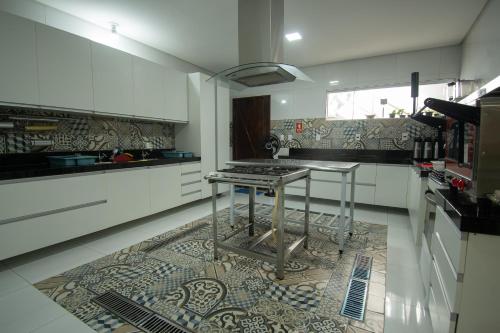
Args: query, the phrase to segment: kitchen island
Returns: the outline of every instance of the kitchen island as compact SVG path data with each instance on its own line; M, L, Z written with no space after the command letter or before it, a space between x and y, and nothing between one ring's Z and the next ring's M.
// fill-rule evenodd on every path
M306 160L284 159L246 159L226 162L226 164L234 166L250 166L273 167L296 167L305 168L311 170L337 173L341 173L340 208L339 223L337 233L337 239L339 246L339 252L343 254L345 239L345 231L348 226L349 235L352 235L352 222L354 218L354 206L355 184L355 179L356 171L360 164L356 162L344 162L326 161ZM232 225L234 222L234 186L231 186L230 193L231 193L230 220ZM351 177L350 182L349 216L346 216L347 186L347 177L349 173Z

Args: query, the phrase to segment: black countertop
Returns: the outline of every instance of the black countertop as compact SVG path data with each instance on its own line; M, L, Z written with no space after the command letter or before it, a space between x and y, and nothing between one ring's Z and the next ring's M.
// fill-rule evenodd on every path
M453 194L449 189L438 189L436 195L437 205L441 206L460 231L483 234L500 235L500 206L494 204L487 199L479 199L477 203L472 202L464 193Z
M183 158L163 158L159 151L153 151L149 157L152 160L121 163L105 163L86 166L56 167L51 167L46 156L59 155L68 155L76 153L72 152L18 154L14 154L0 155L0 181L27 178L49 176L71 174L109 170L134 168L141 167L174 164L200 161L201 157ZM91 151L79 152L83 155L90 155L97 156L99 152ZM140 151L126 151L132 153L139 160L142 152ZM105 152L107 156L111 155L111 151Z
M402 150L375 150L331 149L296 148L289 148L289 158L300 159L349 162L369 163L390 164L400 164L409 165L413 164L412 151Z

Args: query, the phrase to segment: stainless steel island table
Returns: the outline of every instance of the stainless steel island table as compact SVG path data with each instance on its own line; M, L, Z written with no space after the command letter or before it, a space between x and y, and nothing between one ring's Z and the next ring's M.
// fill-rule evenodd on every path
M349 230L349 234L351 237L353 230L354 209L355 181L355 177L356 171L360 164L356 162L317 161L317 160L281 159L242 159L244 160L229 161L225 163L234 166L244 166L281 167L295 167L306 168L310 170L320 171L341 173L340 213L337 235L337 239L339 246L339 252L342 253L344 249L345 239L345 231L348 224ZM230 195L231 195L230 216L230 223L234 224L234 186L231 186ZM350 173L350 183L349 216L346 216L347 178Z

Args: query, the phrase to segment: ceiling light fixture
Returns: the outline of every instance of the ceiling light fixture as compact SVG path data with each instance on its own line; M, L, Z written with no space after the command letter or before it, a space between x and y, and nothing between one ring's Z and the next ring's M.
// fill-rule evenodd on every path
M290 33L285 35L286 39L291 42L294 41L303 39L300 33L296 32L292 33Z
M329 81L329 84L333 86L340 84L339 83L339 81L337 80L332 80L334 81Z
M286 104L287 102L287 100L283 99L281 100L281 104Z

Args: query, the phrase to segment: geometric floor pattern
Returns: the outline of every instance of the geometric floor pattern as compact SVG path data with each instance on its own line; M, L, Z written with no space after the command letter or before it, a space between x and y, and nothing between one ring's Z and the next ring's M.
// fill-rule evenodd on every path
M274 264L237 255L220 249L219 260L213 261L211 215L170 231L35 284L37 288L97 332L131 333L142 331L92 301L93 298L108 291L114 291L142 306L195 332L382 332L384 325L384 308L387 226L354 221L354 234L347 242L343 254L339 255L334 234L312 228L309 240L309 248L297 250L285 265L285 278L279 281L274 274ZM351 320L339 314L346 291L355 257L358 252L373 257L372 271L368 294L368 306L364 321ZM220 236L231 232L228 223L228 208L218 212ZM257 236L267 231L270 222L260 217L255 231ZM295 236L293 226L287 226L288 235L286 241L291 243ZM248 240L243 234L232 239L235 245L244 243ZM237 216L236 224L245 224L244 217ZM273 251L273 245L264 243L263 247Z

